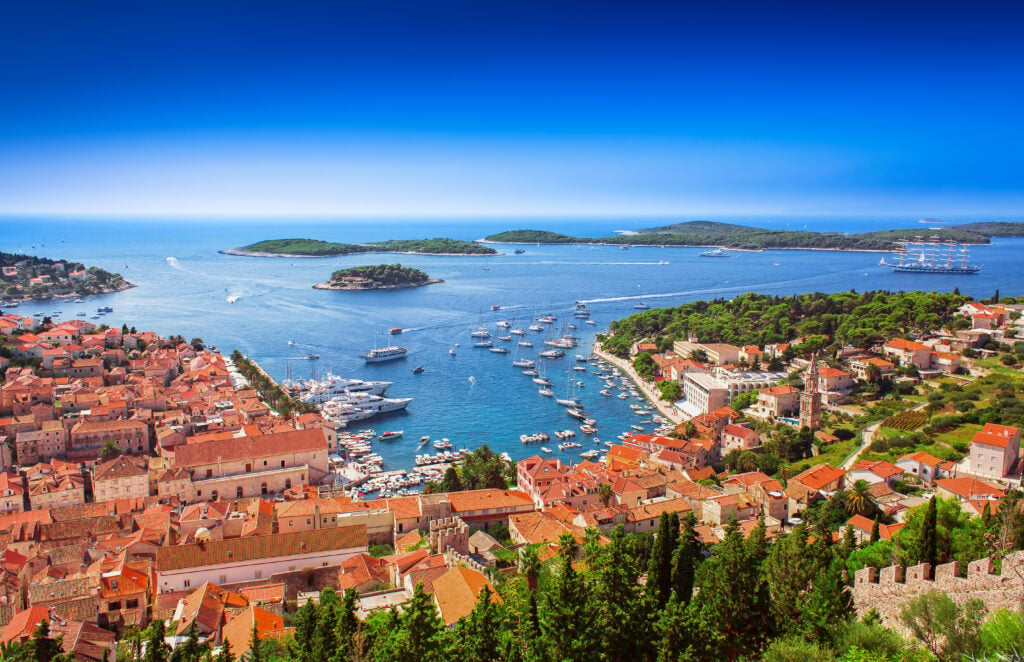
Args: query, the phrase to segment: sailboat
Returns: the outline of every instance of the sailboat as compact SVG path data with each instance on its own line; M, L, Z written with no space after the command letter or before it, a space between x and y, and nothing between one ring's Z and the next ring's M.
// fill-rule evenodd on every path
M649 308L649 306L641 300L632 306L635 309L639 309L643 310ZM638 292L638 296L642 296L642 287L638 284L637 288Z
M573 378L570 370L566 370L566 394L565 398L556 398L556 403L571 408L583 408L583 402L575 397L575 392L576 382Z

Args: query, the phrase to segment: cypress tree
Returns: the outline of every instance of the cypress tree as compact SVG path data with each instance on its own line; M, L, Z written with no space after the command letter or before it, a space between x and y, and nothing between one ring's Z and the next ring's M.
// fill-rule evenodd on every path
M431 598L425 593L422 582L417 582L413 596L401 616L401 631L402 637L399 648L402 658L422 662L431 662L439 658L437 636L442 626Z
M475 606L468 618L468 636L462 644L466 654L463 658L469 662L490 662L498 658L499 641L498 633L501 628L501 621L499 613L499 607L492 599L493 594L488 586L484 585L478 596Z
M334 658L339 661L346 661L355 657L359 643L356 638L361 628L361 624L356 614L356 610L358 598L358 592L352 589L345 591L343 600L336 612L336 622L338 646L338 650Z
M870 535L870 543L876 543L880 538L880 524L879 517L877 514L873 522L872 529Z
M165 662L169 659L170 649L164 638L165 636L165 625L163 619L156 619L150 625L146 643L146 650L144 656L144 662Z
M617 525L609 537L610 541L595 558L590 577L593 581L594 635L600 639L603 658L611 660L630 660L636 657L638 650L637 632L649 630L645 620L650 612L643 607L641 590L637 583L638 565L622 525ZM628 623L631 627L622 627Z
M31 659L35 662L50 662L62 654L61 636L54 638L50 637L49 623L48 620L42 620L37 626L30 641Z
M259 634L258 626L255 618L254 617L250 638L250 647L245 657L246 662L263 662L262 646Z
M657 536L652 548L648 566L646 589L647 596L655 607L660 609L667 603L671 590L672 557L678 532L678 525L675 533L672 532L672 520L668 512L661 512Z
M936 499L934 496L929 502L923 524L921 544L921 551L919 557L919 562L931 564L933 570L937 563L938 559L937 520L937 506Z
M234 662L234 657L232 653L229 641L225 639L222 643L220 650L214 658L215 662Z

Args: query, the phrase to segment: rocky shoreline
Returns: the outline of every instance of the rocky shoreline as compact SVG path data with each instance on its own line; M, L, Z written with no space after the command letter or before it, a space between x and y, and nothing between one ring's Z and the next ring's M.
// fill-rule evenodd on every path
M323 290L344 291L364 291L387 290L396 290L416 288L432 284L444 283L444 279L430 279L424 282L395 285L360 285L340 284L329 282L324 282L313 285L313 289Z
M19 305L22 304L36 302L55 301L74 300L80 298L84 299L88 297L93 297L111 294L129 290L138 286L134 284L126 281L122 286L89 293L74 293L58 294L36 297L18 297L12 298L0 296L4 302L14 303Z

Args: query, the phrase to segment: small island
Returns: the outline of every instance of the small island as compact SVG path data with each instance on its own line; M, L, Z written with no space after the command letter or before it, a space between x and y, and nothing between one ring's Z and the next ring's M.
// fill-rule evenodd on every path
M779 230L708 221L690 221L675 224L637 230L626 234L594 238L576 237L554 232L527 229L508 231L490 235L481 241L491 243L532 243L551 244L590 243L615 245L705 247L711 246L737 250L794 249L864 251L890 251L898 246L899 242L926 239L963 244L989 244L991 237L1024 237L1024 223L1010 222L988 222L921 228L897 229L858 233L850 233Z
M69 298L118 292L134 287L121 274L109 272L97 267L87 267L80 263L26 255L0 252L0 300L12 303L21 301Z
M338 243L314 239L278 239L261 241L242 247L219 251L223 254L253 257L327 257L371 253L399 253L423 255L494 255L498 253L492 248L474 242L443 238L392 240L359 244Z
M335 271L327 282L315 284L313 289L344 290L350 291L357 290L390 290L410 288L445 282L439 279L431 279L427 273L419 269L404 267L400 264L380 264L352 267Z

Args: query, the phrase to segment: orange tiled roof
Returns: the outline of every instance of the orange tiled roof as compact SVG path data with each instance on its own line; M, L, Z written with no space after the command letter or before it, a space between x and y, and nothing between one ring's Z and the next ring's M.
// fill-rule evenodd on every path
M479 593L486 587L491 591L493 603L502 601L483 574L475 570L463 567L457 567L451 569L443 575L433 581L433 596L443 619L446 625L451 625L470 613L477 602Z
M158 570L165 571L228 563L237 563L251 560L303 554L322 551L365 547L367 543L366 525L355 525L300 532L255 536L160 548L157 550L156 565Z
M789 483L798 482L810 489L815 490L820 490L824 488L829 484L843 477L846 472L841 469L825 464L818 464L792 478Z

